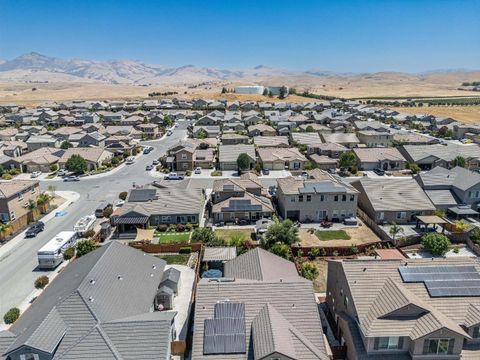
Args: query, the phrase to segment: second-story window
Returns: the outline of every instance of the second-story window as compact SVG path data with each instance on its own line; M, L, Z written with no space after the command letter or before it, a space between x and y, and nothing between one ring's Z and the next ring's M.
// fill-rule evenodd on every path
M303 195L299 195L299 202L303 202Z
M311 202L311 195L307 195L306 201L309 202Z
M335 195L334 197L334 201L337 202L338 202L338 195Z
M473 328L472 338L480 338L480 326L477 326Z
M391 336L389 337L381 337L375 338L374 345L374 349L377 350L389 350L402 349L403 347L403 338L401 337Z
M346 195L344 195L346 194L342 195L342 202L345 202L346 200Z

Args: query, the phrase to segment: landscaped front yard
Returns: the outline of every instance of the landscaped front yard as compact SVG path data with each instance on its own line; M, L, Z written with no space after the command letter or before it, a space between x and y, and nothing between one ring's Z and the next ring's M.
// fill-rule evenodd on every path
M251 239L252 229L216 229L215 234L220 238L224 240L226 244L237 244L242 242L246 240L250 240Z
M346 232L345 230L316 230L315 233L318 239L323 240L350 240L351 238Z
M189 258L190 258L190 254L175 254L173 255L154 255L157 257L166 261L168 265L187 265Z
M160 244L183 243L185 243L189 242L190 232L166 232L162 233L156 233L155 237L156 236L158 236L159 241L157 242Z

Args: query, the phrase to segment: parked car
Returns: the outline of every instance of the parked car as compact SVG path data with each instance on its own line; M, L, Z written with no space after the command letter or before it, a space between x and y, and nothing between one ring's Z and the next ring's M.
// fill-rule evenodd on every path
M144 153L145 155L150 153L151 150L147 147L145 147L143 151L143 155Z
M152 163L152 165L157 166L155 165L159 165L160 162L157 160L153 160Z
M355 217L349 217L344 219L344 223L345 225L349 225L356 226L357 224L357 218Z
M170 173L163 178L166 180L183 180L184 178L183 176L179 176L177 173L173 172L171 173Z
M269 175L270 172L269 169L263 169L262 171L263 175Z
M118 200L115 204L116 207L122 207L125 203L125 201L120 199L121 200Z
M133 164L135 160L136 159L132 156L130 157L128 157L126 161L126 164L129 165Z
M174 133L173 132L172 130L168 130L167 132L167 136L170 136Z
M31 224L26 232L25 237L29 238L31 237L35 237L38 233L43 231L44 229L44 224L41 220L37 222Z
M35 171L31 173L31 178L35 178L39 177L42 173L41 171Z
M154 166L152 165L147 165L146 167L146 171L150 171L153 170Z
M63 178L64 183L65 182L69 182L80 181L80 178L77 176L67 176Z
M104 213L106 209L111 208L112 208L112 204L110 203L103 203L105 204L101 204L95 211L95 215L97 218L101 218L104 217Z
M383 176L385 175L385 171L384 170L379 168L375 168L373 171L379 176Z
M58 174L56 175L61 177L66 175L67 173L68 172L64 169L60 169L57 173Z
M202 168L198 167L196 169L195 167L194 173L197 174L201 174L201 169Z

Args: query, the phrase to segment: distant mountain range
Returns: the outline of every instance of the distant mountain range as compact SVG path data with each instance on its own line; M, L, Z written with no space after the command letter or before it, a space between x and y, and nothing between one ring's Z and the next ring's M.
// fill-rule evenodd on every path
M0 60L0 81L13 82L94 82L112 84L129 84L133 85L160 84L192 84L206 82L217 82L221 81L265 84L275 82L289 85L302 84L307 84L311 86L322 83L325 79L342 78L369 80L421 80L425 77L429 77L454 72L469 72L465 70L448 70L434 71L422 74L415 74L388 72L365 74L341 74L322 70L294 71L272 68L262 65L249 69L237 70L220 69L190 65L175 67L161 65L147 64L139 61L121 60L99 61L73 59L67 60L47 56L34 52L33 52L8 60ZM468 78L468 74L462 74L461 78Z

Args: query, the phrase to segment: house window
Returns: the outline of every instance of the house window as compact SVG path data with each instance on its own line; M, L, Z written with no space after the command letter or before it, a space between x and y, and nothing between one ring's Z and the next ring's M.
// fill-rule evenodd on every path
M342 202L346 201L346 195L344 195L346 194L342 195Z
M384 220L384 212L380 212L378 215L378 219L380 220Z
M320 201L322 201L322 203L325 199L324 195L320 195Z
M295 202L295 196L293 196L290 198L291 202Z
M188 159L187 158L187 155L184 153L181 154L181 159L184 160Z
M406 212L397 212L396 217L396 218L400 220L401 219L406 219Z
M403 347L403 337L391 336L389 337L379 337L375 338L374 346L374 350L389 350L402 349Z
M348 308L348 305L349 301L348 296L345 296L344 300L344 304L345 308Z
M20 360L39 360L39 355L37 354L31 353L27 353L29 354L21 354L20 356Z
M299 195L299 202L303 202L303 195Z
M309 202L311 202L311 195L307 195L306 201Z
M335 195L334 197L334 201L337 202L338 202L338 195Z
M423 355L431 355L433 354L437 355L442 355L451 354L453 347L454 343L454 339L428 339L424 341Z
M480 326L477 326L473 328L473 331L472 338L480 338Z
M352 203L355 199L355 196L354 195L350 195L350 200Z
M169 222L170 220L170 216L162 216L162 222Z

